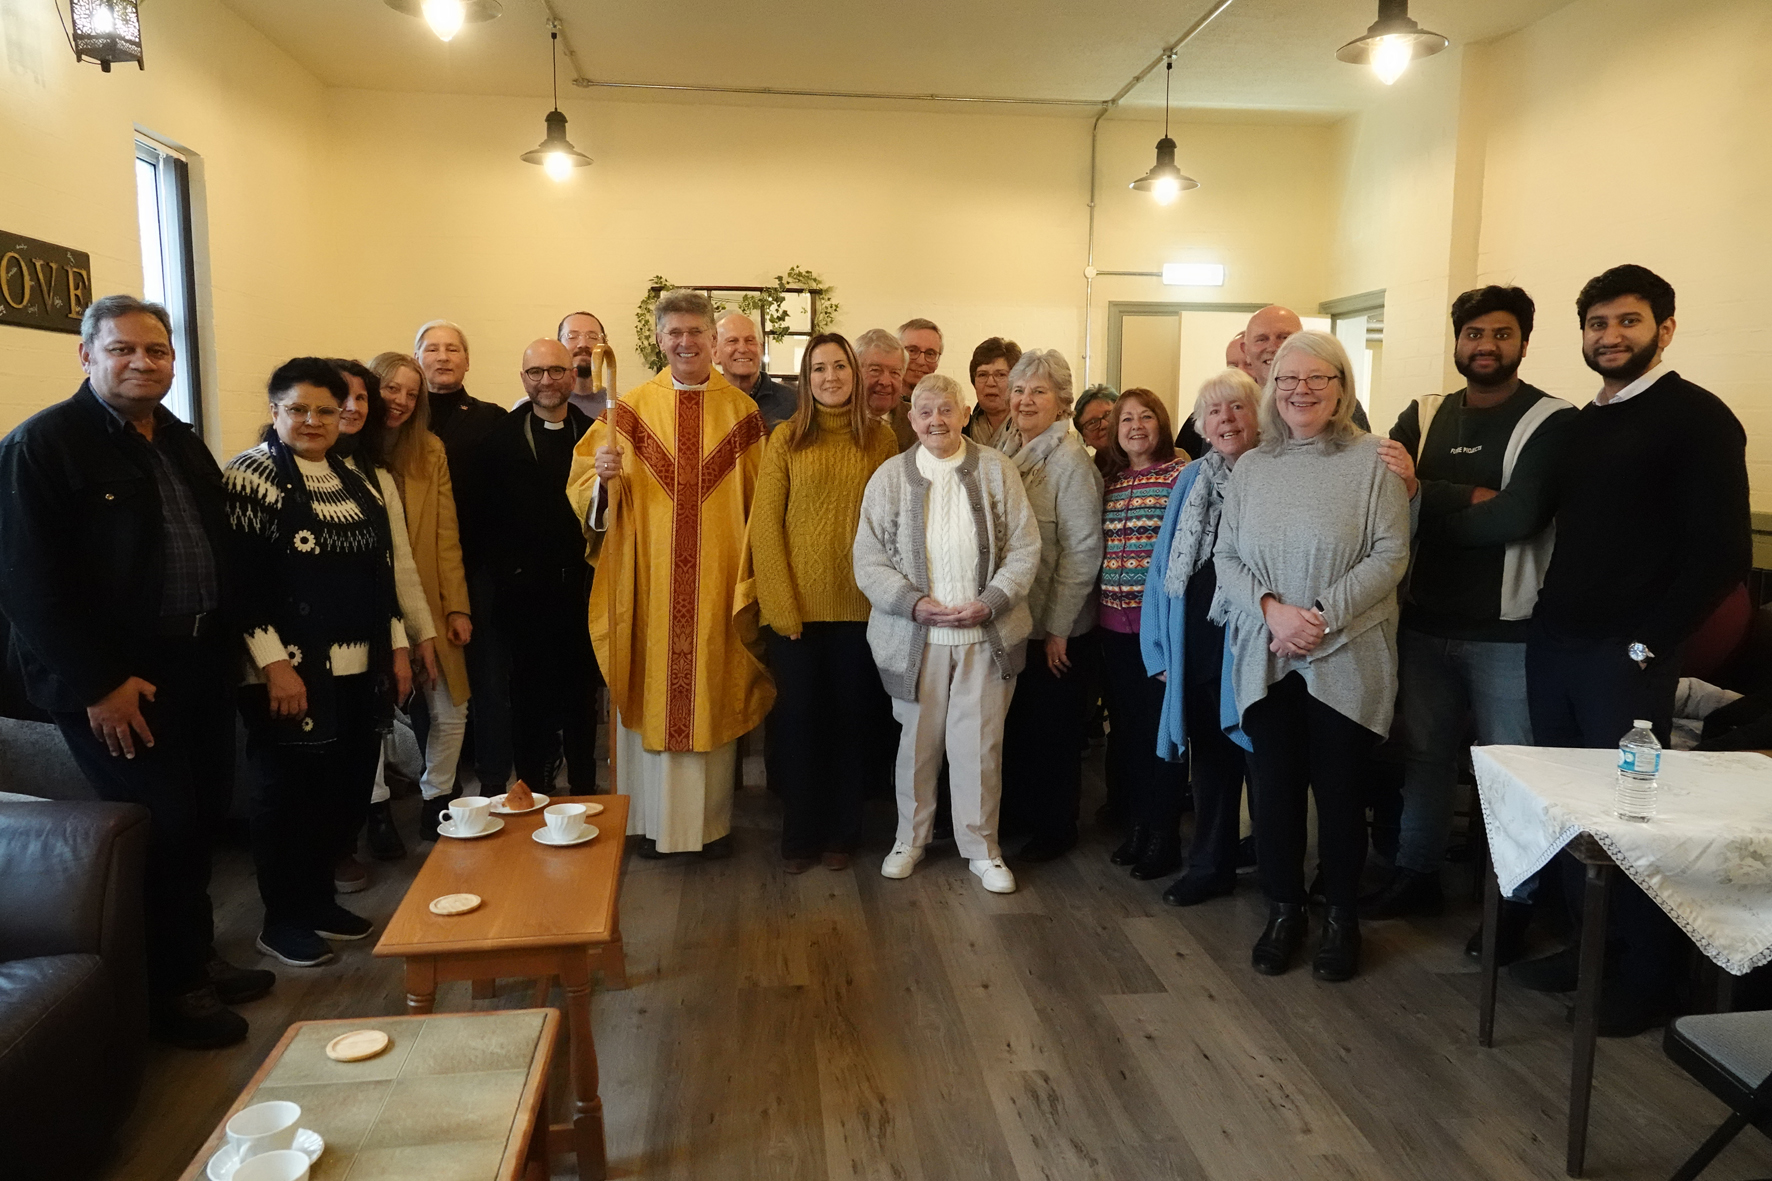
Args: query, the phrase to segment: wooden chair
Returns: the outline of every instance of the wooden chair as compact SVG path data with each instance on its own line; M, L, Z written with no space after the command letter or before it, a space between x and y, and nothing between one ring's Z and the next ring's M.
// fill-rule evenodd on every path
M1730 1107L1731 1114L1673 1175L1672 1181L1693 1181L1749 1123L1772 1137L1772 1011L1691 1015L1678 1018L1667 1026L1663 1046L1669 1058Z

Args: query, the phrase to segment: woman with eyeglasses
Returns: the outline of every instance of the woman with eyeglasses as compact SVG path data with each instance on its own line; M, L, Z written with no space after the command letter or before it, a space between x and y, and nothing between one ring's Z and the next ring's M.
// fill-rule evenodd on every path
M1306 935L1305 857L1308 790L1317 802L1319 856L1328 910L1312 971L1319 980L1344 981L1358 973L1360 936L1356 906L1367 841L1363 795L1366 758L1391 725L1396 693L1397 587L1408 566L1410 532L1408 499L1401 479L1384 466L1377 440L1353 424L1356 393L1347 354L1334 336L1309 330L1289 337L1277 353L1260 407L1260 444L1237 463L1226 484L1215 553L1218 587L1210 618L1224 626L1236 715L1252 746L1255 840L1270 917L1251 954L1254 970L1275 976L1288 970Z
M268 385L272 421L263 443L231 459L224 471L235 569L240 572L240 617L248 659L239 705L248 730L247 756L259 783L251 820L253 854L265 916L257 948L292 966L317 966L334 958L328 941L365 939L373 925L335 902L332 873L338 850L354 837L369 805L368 785L396 704L410 689L410 676L402 671L408 643L397 600L389 519L379 489L333 451L349 390L339 370L326 359L300 356L277 368Z

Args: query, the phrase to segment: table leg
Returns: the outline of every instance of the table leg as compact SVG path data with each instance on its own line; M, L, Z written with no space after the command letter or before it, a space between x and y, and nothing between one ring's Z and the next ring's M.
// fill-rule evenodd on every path
M605 988L612 990L625 990L628 986L625 963L625 951L617 917L610 942L600 950L600 965L603 971Z
M537 1114L525 1151L524 1181L547 1181L549 1173L550 1104L547 1086L544 1080L537 1101Z
M552 976L544 975L535 979L531 1004L532 1008L545 1008L551 990Z
M574 1093L574 1113L572 1125L580 1175L583 1181L605 1181L607 1165L603 1111L599 1091L599 1074L591 1023L591 970L589 953L581 951L563 955L560 975L566 1002Z
M412 958L405 959L405 969L407 993L407 1007L410 1015L425 1015L434 1012L436 985L436 972L434 960L422 957Z
M1597 1017L1603 976L1610 864L1585 864L1585 886L1573 1039L1566 1172L1570 1177L1580 1177L1583 1173L1597 1033Z
M1498 879L1484 856L1485 880L1482 926L1482 956L1481 987L1479 1007L1479 1045L1486 1048L1493 1046L1493 1037L1498 971L1497 957L1500 904L1500 889Z

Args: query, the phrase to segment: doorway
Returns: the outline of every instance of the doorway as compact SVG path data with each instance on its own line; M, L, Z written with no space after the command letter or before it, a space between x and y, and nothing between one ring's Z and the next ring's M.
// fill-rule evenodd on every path
M1179 427L1182 417L1192 412L1196 393L1202 383L1225 367L1224 356L1227 343L1246 327L1250 314L1269 305L1265 303L1109 302L1108 307L1106 380L1117 390L1144 386L1157 394L1169 411L1173 425ZM1306 316L1302 318L1305 328L1328 331L1332 324L1328 316Z

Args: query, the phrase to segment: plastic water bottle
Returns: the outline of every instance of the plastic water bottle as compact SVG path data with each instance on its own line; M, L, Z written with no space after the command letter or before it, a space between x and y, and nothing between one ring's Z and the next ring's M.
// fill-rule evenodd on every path
M1649 821L1657 814L1658 774L1662 750L1649 721L1638 719L1633 722L1633 729L1620 740L1615 797L1615 811L1621 818L1637 821Z

